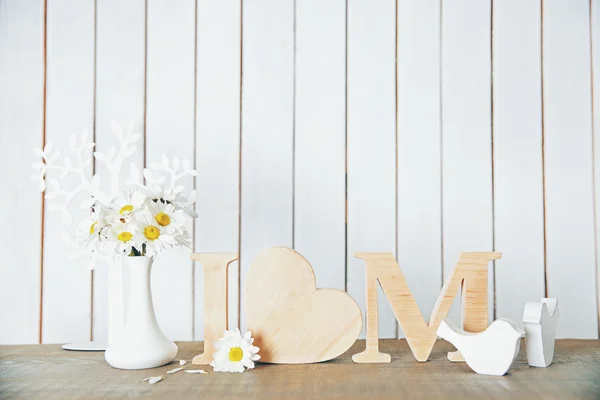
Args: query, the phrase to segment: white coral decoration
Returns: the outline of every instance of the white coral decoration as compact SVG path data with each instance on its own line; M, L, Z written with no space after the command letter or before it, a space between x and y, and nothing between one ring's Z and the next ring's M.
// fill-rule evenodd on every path
M48 143L43 149L34 149L35 154L42 158L42 162L32 165L39 172L30 179L37 180L41 191L46 191L45 198L55 202L49 205L50 210L61 212L64 223L68 226L73 222L68 206L79 193L84 197L80 204L81 209L92 208L92 216L79 225L76 238L62 232L63 239L79 250L75 255L84 255L88 257L86 267L92 269L98 260L111 261L117 253L135 256L145 255L152 256L166 247L190 247L190 237L181 220L181 213L185 212L192 217L197 215L192 209L195 198L195 190L185 197L182 193L185 187L176 184L179 179L197 174L187 159L181 162L175 157L171 162L163 155L161 164L151 164L151 169L157 169L168 176L155 176L148 168L142 173L146 178L146 185L142 184L139 169L130 162L131 180L125 184L137 186L135 190L125 191L120 182L121 170L126 159L135 153L141 134L135 132L135 123L129 122L126 132L117 121L111 121L110 127L119 142L117 148L112 147L106 153L94 152L95 161L105 163L109 176L105 186L110 188L108 192L101 191L101 180L98 174L91 176L92 158L84 156L95 146L86 130L78 141L74 134L68 142L73 154L73 160L67 157L59 164L60 152L54 150L52 143ZM77 179L70 179L72 187L66 189L60 186L70 174ZM48 171L58 171L60 180L45 177Z
M214 345L217 351L213 355L213 362L210 364L216 372L243 372L247 369L251 369L255 366L254 361L260 360L260 355L258 355L259 348L253 345L254 340L251 336L251 332L247 331L242 338L239 328L236 328L235 331L225 331L223 338L219 339Z

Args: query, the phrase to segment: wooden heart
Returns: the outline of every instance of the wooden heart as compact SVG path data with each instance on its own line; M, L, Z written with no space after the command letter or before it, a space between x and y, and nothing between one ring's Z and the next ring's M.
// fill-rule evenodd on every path
M246 281L245 296L246 312L248 327L255 339L255 345L260 348L261 362L288 364L299 364L325 361L335 358L349 349L356 340L361 330L362 320L360 309L354 300L343 291L334 289L316 289L314 272L309 262L301 255L292 249L281 247L273 247L259 254L251 265Z

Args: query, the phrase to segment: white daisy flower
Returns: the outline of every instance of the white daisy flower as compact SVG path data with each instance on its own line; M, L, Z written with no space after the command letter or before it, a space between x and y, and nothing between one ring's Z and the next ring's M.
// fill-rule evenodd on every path
M107 215L106 219L109 221L119 221L123 223L130 222L133 218L133 213L142 210L146 200L146 197L142 191L133 191L135 192L124 191L123 193L113 200L107 211Z
M172 204L157 201L156 203L152 202L149 208L153 218L155 222L160 227L168 231L181 229L184 222L184 210L176 210Z
M168 231L160 226L147 209L137 214L136 219L137 230L140 232L140 237L145 247L145 255L152 257L164 250L173 246L176 242L172 235L168 234Z
M100 234L103 232L104 225L99 220L100 214L96 212L92 212L90 216L82 221L78 226L77 231L77 235L78 241L83 251L89 247L89 246L93 246L103 238Z
M139 245L140 240L140 235L134 223L115 223L108 232L112 243L114 243L116 252L120 254L130 255L133 246L139 251L141 247Z
M172 189L168 189L157 187L149 193L152 202L157 203L170 204L174 206L176 210L182 210L191 217L195 218L198 216L193 208L193 204L195 201L195 191L192 191L188 197L181 194L183 187L179 187Z
M251 336L251 332L247 331L243 337L237 327L234 331L225 331L223 338L219 339L214 345L217 351L213 354L213 362L210 364L216 372L243 372L247 369L251 369L255 366L254 361L260 360L260 356L257 354L260 349L252 344L254 340Z

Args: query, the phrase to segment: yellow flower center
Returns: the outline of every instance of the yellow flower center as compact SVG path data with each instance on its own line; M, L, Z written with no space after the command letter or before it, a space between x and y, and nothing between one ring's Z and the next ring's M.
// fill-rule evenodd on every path
M147 226L144 230L144 234L146 238L150 240L154 240L158 239L160 235L160 231L157 227L150 225L151 226Z
M156 222L161 226L166 226L170 224L170 217L166 214L162 212L159 212L155 217Z
M89 233L89 234L93 234L95 231L95 227L98 223L99 222L95 222L90 226Z
M131 213L133 211L134 207L133 205L126 205L122 207L119 212L121 215L125 214L127 212Z
M243 356L243 352L241 348L239 347L232 347L229 352L229 357L230 361L234 362L238 362L242 360Z
M124 232L119 233L117 237L119 241L126 242L132 239L133 235L132 233L127 231L122 231Z

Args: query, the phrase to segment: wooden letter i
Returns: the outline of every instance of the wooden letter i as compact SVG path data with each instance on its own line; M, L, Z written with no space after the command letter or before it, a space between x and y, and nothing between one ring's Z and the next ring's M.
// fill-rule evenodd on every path
M228 312L227 302L228 296L228 276L227 271L229 264L238 259L238 254L233 253L207 254L192 253L191 259L202 263L204 270L204 353L195 356L192 361L193 364L209 364L213 361L214 344L223 334L227 330Z

